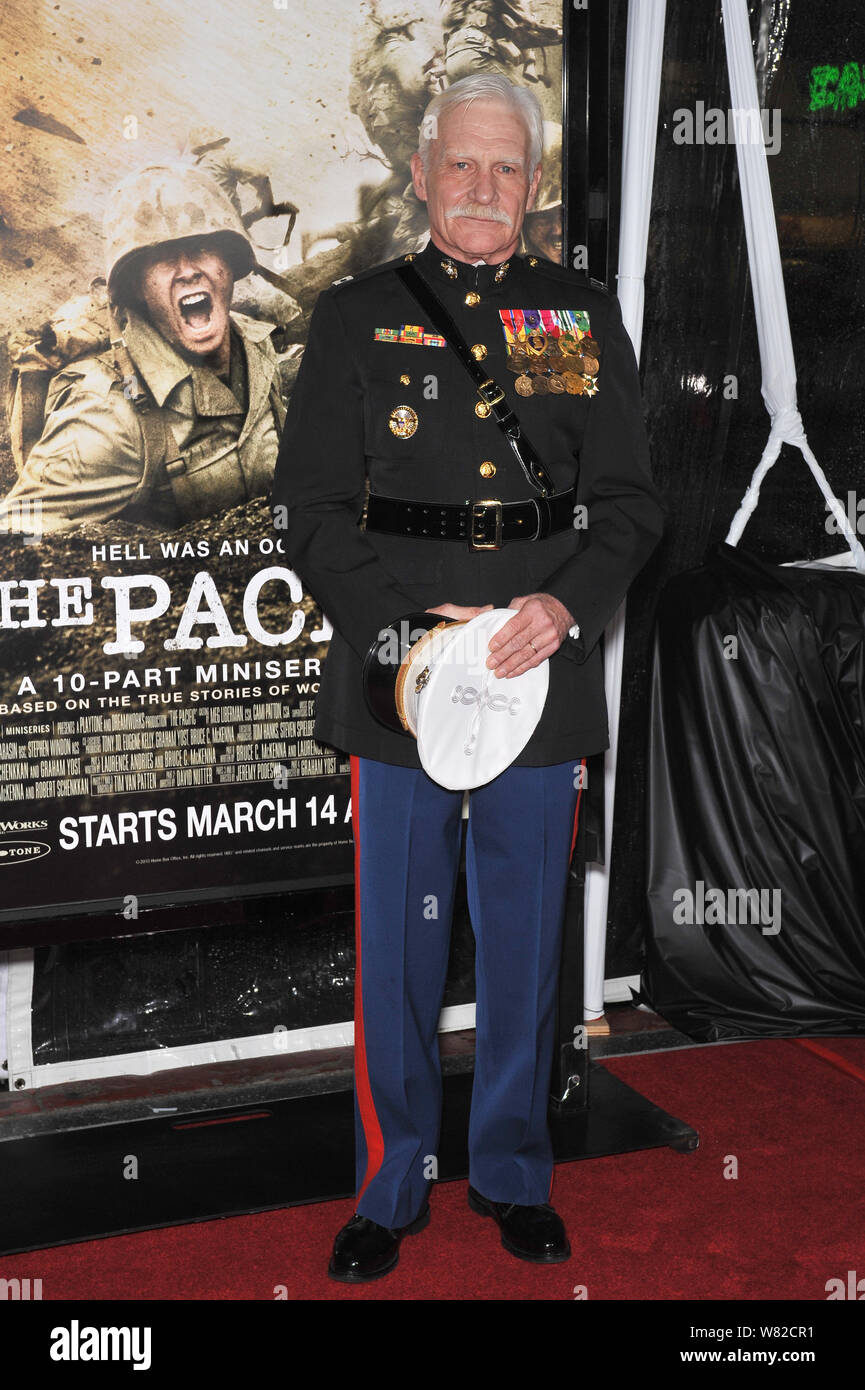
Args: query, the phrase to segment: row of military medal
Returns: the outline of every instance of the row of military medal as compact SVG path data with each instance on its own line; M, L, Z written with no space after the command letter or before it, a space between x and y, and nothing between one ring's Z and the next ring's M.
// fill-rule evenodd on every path
M552 394L595 395L598 390L596 375L599 369L599 347L589 334L577 339L535 333L508 345L507 367L517 374L515 389L523 397Z

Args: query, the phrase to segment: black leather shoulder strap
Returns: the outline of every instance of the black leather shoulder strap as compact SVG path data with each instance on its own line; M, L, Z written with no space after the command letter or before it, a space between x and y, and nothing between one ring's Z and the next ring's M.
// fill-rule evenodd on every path
M555 491L553 481L522 429L519 420L507 402L504 391L483 369L475 359L452 317L426 281L411 262L397 267L395 273L425 312L433 326L445 339L472 379L480 398L490 406L496 422L502 430L529 483L543 497L550 497Z

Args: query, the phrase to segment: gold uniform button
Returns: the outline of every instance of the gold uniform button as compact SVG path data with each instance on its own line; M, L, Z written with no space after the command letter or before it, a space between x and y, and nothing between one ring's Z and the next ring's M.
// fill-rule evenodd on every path
M471 353L474 359L478 361L482 361L486 358L488 350L484 344L476 344L471 347Z
M471 291L465 295L465 304L469 307L475 307L480 301L481 297L477 292Z
M418 425L418 416L414 409L406 405L400 405L391 410L388 420L388 424L391 431L397 438L403 439L410 438L416 432Z
M532 267L536 267L538 263L538 259L531 255L528 259L528 264Z
M478 401L474 408L476 414L479 418L484 419L488 418L491 413L491 408L485 401Z
M485 461L480 465L479 472L485 479L490 478L496 474L496 466L491 461Z
M410 375L406 373L400 374L400 383L403 385L409 385L411 381Z

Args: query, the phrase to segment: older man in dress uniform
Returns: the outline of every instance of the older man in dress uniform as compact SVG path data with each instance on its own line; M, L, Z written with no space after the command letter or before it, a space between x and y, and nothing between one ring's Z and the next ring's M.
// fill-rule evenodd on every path
M276 525L284 524L287 555L332 621L334 632L317 703L316 738L351 754L357 909L355 1044L357 1199L355 1215L337 1236L328 1272L347 1283L380 1277L396 1265L401 1238L427 1225L440 1125L441 1081L437 1036L461 843L461 793L440 787L421 767L415 741L376 722L363 700L361 661L378 635L418 609L466 620L493 606L518 610L492 640L489 667L506 679L549 659L549 695L536 730L511 767L470 794L466 857L469 904L476 941L476 1051L469 1137L469 1206L498 1223L505 1248L519 1258L545 1263L569 1258L564 1224L550 1205L553 1165L547 1111L567 870L572 845L580 760L609 746L599 638L663 530L663 510L651 476L635 360L616 299L594 280L518 252L522 225L541 180L543 118L534 94L493 73L465 78L432 100L412 164L415 192L427 205L431 235L425 250L332 286L318 300L277 463L273 496Z

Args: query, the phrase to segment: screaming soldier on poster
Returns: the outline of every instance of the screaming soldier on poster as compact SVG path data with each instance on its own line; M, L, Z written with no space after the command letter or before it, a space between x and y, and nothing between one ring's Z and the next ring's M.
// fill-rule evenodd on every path
M18 355L9 412L19 477L0 507L0 518L10 530L63 531L84 522L101 523L117 517L157 528L173 528L266 494L272 480L284 410L278 390L278 362L270 339L273 325L230 311L234 284L257 266L251 240L232 203L210 177L200 169L170 164L149 166L123 178L109 197L104 223L107 257L107 303L100 299L97 281L90 302L91 349L81 356L67 353L49 322L40 341Z

